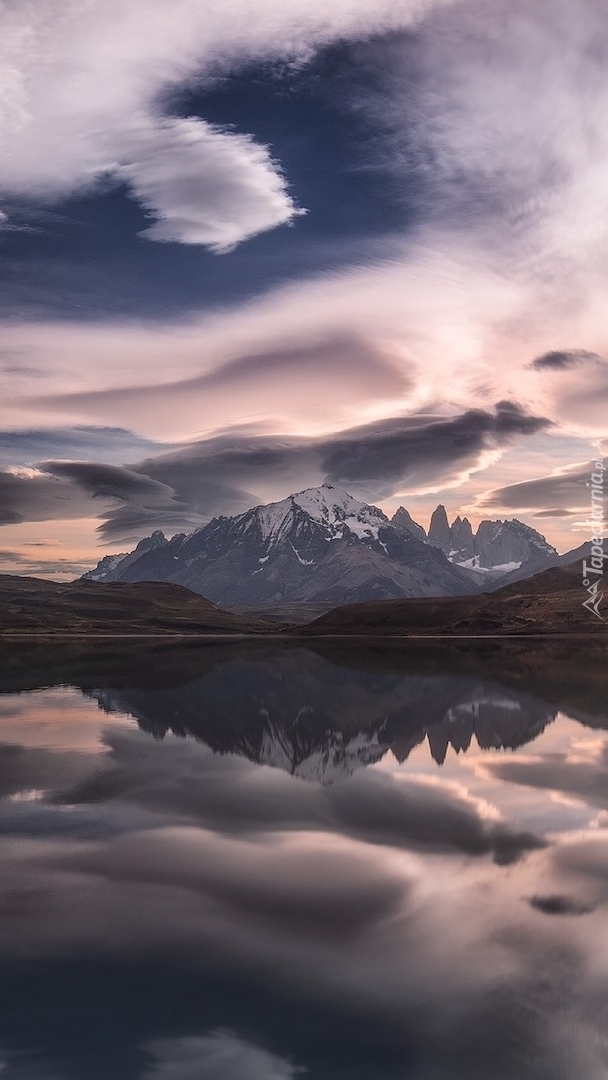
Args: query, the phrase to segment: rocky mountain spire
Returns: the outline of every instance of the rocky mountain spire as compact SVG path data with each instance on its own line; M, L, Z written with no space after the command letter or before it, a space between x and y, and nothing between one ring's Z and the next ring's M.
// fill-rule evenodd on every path
M545 559L558 556L556 549L546 541L545 537L531 527L515 519L500 521L484 520L480 523L475 539L475 552L478 557L479 567L488 568L498 565L521 564L535 558Z
M401 505L391 519L391 523L397 528L408 531L412 535L421 540L426 540L426 532L422 526L415 522L407 510Z
M451 550L457 552L457 558L462 561L472 558L475 553L475 543L471 525L469 519L457 516L452 525L450 530L451 542Z
M445 507L441 503L435 510L432 515L428 535L428 542L438 547L448 555L452 547L451 542L450 528Z

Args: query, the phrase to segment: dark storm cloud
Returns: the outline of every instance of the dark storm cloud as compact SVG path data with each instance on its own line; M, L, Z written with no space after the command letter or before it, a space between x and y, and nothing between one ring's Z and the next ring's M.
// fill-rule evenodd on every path
M550 351L538 357L532 361L530 367L535 370L552 370L557 371L569 369L589 361L602 363L601 357L598 354L584 350L563 350L559 351Z
M173 489L150 477L130 469L111 465L86 462L51 462L40 463L35 470L0 470L0 524L12 524L28 521L75 519L90 516L100 516L101 510L100 503L105 503L102 514L112 522L115 518L120 522L120 508L108 509L107 503L129 508L128 518L129 528L166 527L175 531L180 528L192 528L200 522L187 506L179 503Z
M322 464L329 480L336 483L371 480L406 480L420 469L429 477L435 469L439 475L448 463L473 465L484 450L507 443L515 436L531 435L550 425L549 421L528 414L516 403L498 402L495 415L483 410L470 410L458 417L411 425L401 420L385 420L332 441L322 455Z
M119 503L104 511L100 533L108 539L131 538L160 527L173 532L194 528L218 513L235 514L265 500L255 492L273 485L280 499L292 491L325 481L354 488L356 493L367 499L387 497L397 484L447 480L456 471L476 466L483 451L509 443L514 437L531 435L549 425L546 419L528 414L516 404L501 401L493 413L474 409L454 418L418 417L392 418L347 431L339 436L314 439L228 434L191 445L128 467L89 462L44 461L35 475L0 473L0 520L4 523L100 513L98 502Z
M0 525L16 524L26 521L43 521L51 519L74 518L86 517L90 510L89 501L84 493L74 486L69 480L40 471L16 472L0 469Z
M595 910L597 905L586 903L571 897L557 894L553 895L536 895L529 898L529 905L544 914L552 916L579 916L591 913Z
M218 512L234 513L262 500L254 494L261 482L275 484L278 499L294 490L325 481L354 488L363 498L374 499L389 496L396 484L432 479L437 481L452 475L454 470L475 466L484 450L507 443L514 437L533 434L549 424L547 420L527 414L516 404L498 403L495 413L473 410L451 419L431 417L395 417L350 430L339 436L320 439L294 439L271 437L223 437L196 444L171 454L148 460L135 468L173 488L179 500L189 505L204 517ZM110 521L103 529L108 535L114 535L114 524Z
M148 498L160 502L164 499L170 500L173 495L171 489L147 476L123 467L87 462L46 461L42 466L47 473L54 477L63 477L74 482L80 488L93 498L126 500Z

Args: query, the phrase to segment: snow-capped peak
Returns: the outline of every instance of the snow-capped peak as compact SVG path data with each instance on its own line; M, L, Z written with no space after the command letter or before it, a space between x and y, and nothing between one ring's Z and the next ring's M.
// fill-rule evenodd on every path
M332 536L342 535L345 525L358 537L371 537L377 540L377 532L379 527L388 523L387 517L377 508L361 502L342 490L329 484L324 484L319 487L311 488L294 494L279 502L259 506L253 511L259 523L264 541L276 540L290 528L294 515L301 511L311 520L325 527Z
M334 525L351 518L374 525L388 522L386 516L377 508L361 502L346 492L329 484L324 484L319 487L306 489L291 496L290 500L302 509L314 520L326 525Z

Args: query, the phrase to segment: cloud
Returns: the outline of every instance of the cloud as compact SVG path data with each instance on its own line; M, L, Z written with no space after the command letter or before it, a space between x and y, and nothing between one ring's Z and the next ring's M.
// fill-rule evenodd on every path
M574 263L588 245L588 257L596 253L601 231L597 229L599 206L606 206L601 180L608 156L608 141L603 120L608 94L603 55L608 36L604 10L596 0L541 0L531 8L524 0L499 0L488 7L467 1L440 11L422 27L415 41L408 36L385 57L385 93L376 107L385 106L385 126L394 125L396 163L425 164L429 198L439 199L444 217L460 217L462 229L474 229L490 243L489 222L500 228L497 255L508 258L512 269L548 270L551 256L559 271ZM411 113L402 112L405 94L409 92ZM577 290L583 282L579 279L570 283Z
M297 1075L306 1071L288 1061L241 1038L229 1031L219 1030L206 1035L154 1041L146 1046L147 1053L155 1058L155 1064L144 1072L142 1080L293 1080Z
M480 319L494 321L516 316L513 296L505 292L505 278L475 264L472 256L453 250L446 239L446 250L408 249L395 241L393 260L278 288L262 298L182 322L150 325L125 324L43 323L4 327L5 347L28 358L30 365L49 373L42 392L39 379L26 380L0 403L4 424L11 427L30 425L35 415L40 426L48 426L49 411L60 415L62 423L81 426L84 414L103 424L133 426L133 407L137 407L138 431L172 441L214 432L236 422L264 422L270 430L304 435L364 423L396 412L453 411L515 397L509 371L500 363L489 379L486 351L490 346L480 331ZM249 357L254 359L253 377L230 379L231 395L222 373L236 375L229 365ZM258 371L254 360L261 356L276 357L277 378L270 384L268 367ZM188 383L218 370L219 375L197 391ZM347 349L353 357L351 378L344 365ZM301 371L296 381L291 355L298 357ZM286 367L285 384L278 369L281 356ZM183 382L183 393L172 395L173 384ZM167 390L166 406L161 407L163 384ZM378 388L371 385L374 370L378 376ZM144 395L137 400L135 388L141 387ZM319 371L324 354L327 362L324 371Z
M287 184L266 148L256 145L252 137L220 130L193 118L165 120L158 123L148 132L139 132L130 139L129 154L134 163L121 165L115 174L128 182L133 193L155 221L139 234L151 240L205 245L217 254L228 251L238 243L268 229L290 222L303 211L296 208L287 191Z
M459 275L474 290L475 271L503 275L503 303L511 294L512 311L499 320L485 298L477 303L477 341L485 342L487 379L494 381L501 363L510 384L527 403L549 400L527 375L522 350L535 348L538 358L530 370L544 375L576 370L584 361L596 365L608 345L599 306L606 287L605 245L608 210L605 177L608 166L608 141L604 119L608 102L608 85L604 59L608 43L608 25L598 0L540 0L531 7L525 0L500 0L488 5L466 0L435 12L414 34L376 45L374 90L367 85L357 104L380 127L382 164L398 178L415 174L419 189L416 202L422 221L419 231L428 251L438 246L459 254ZM571 422L578 430L605 430L607 379L597 371L581 401L569 400L571 386L555 392L549 416ZM578 349L558 349L553 343L574 333L582 344ZM447 282L437 280L438 295L447 293Z
M280 936L334 949L347 949L351 943L388 918L397 916L410 891L409 879L382 866L382 856L360 844L346 841L341 845L330 835L322 838L296 833L286 837L268 834L256 847L250 836L237 839L216 835L190 827L163 828L116 835L106 850L75 856L73 866L83 872L102 872L109 881L187 890L204 901L222 906L231 920L241 918L254 926L264 927Z
M542 895L553 847L506 871L468 848L473 817L487 835L501 823L483 815L483 804L444 776L414 780L401 771L368 770L370 790L357 777L348 819L327 814L324 790L175 737L154 741L119 716L108 722L106 752L92 757L75 751L39 758L16 747L1 755L5 794L49 785L44 798L9 802L0 862L2 993L11 995L11 1014L0 1019L0 1041L11 1059L24 1044L48 1075L79 1075L94 1068L105 1075L134 1066L146 1080L295 1079L302 1066L313 1076L337 1060L352 1080L403 1076L404 1061L412 1077L465 1078L485 1074L499 1046L497 1080L523 1075L533 1080L555 1075L566 1062L568 1076L601 1076L604 1018L593 1007L604 970L596 920L549 920L520 902L522 894ZM26 703L24 726L38 740L49 701L36 694ZM605 874L605 857L566 842L565 855ZM559 879L548 896L586 895ZM95 1038L101 1019L116 1035L109 1047ZM56 1005L51 1023L41 1024L51 985ZM75 708L88 729L95 716L83 700ZM350 830L359 823L378 835L356 840ZM417 839L414 855L406 840L412 814ZM86 787L90 798L85 805L72 797ZM72 1017L83 1010L76 1039ZM353 781L338 785L342 800ZM425 811L430 843L425 845Z
M245 0L201 7L197 0L181 0L169 10L162 0L134 0L126 7L117 0L93 0L85 6L75 0L43 0L33 6L10 1L1 7L0 36L3 46L0 87L5 151L0 170L0 189L4 194L53 202L73 192L91 191L103 183L126 183L154 220L144 233L149 239L206 245L220 252L261 231L291 221L299 213L271 151L248 135L214 127L200 119L168 116L167 102L171 92L198 76L216 74L248 60L302 56L330 41L409 25L430 6L422 0L375 1L341 0L330 8L303 0L260 0L253 20Z
M4 37L12 61L3 70L6 123L13 127L0 170L0 188L45 200L97 189L98 183L124 182L148 210L153 234L224 247L296 212L299 178L282 175L278 149L255 142L255 132L213 128L202 118L172 115L177 90L205 87L250 61L297 57L299 63L328 42L359 37L351 62L361 64L361 96L339 104L367 123L377 174L409 201L408 225L380 245L358 248L358 267L283 286L257 299L169 325L46 323L4 327L7 348L46 379L12 376L0 407L4 427L46 427L50 410L63 426L133 424L150 439L193 440L244 423L268 437L230 452L238 471L228 477L220 450L200 454L207 475L196 481L195 467L160 465L186 514L172 505L113 506L107 534L126 537L159 525L180 530L217 512L233 512L329 477L371 499L460 488L473 470L491 466L511 441L472 416L494 413L494 402L517 400L531 416L546 417L567 433L606 435L606 400L605 255L608 84L602 57L608 45L604 12L597 0L542 0L532 8L522 0L438 5L341 0L330 5L262 0L252 21L243 18L244 0L231 0L227 9L180 0L178 17L157 0L79 4L45 0L35 5L4 4ZM428 467L417 454L414 428L423 413L436 424L426 445ZM560 498L538 503L542 512L574 510ZM411 433L390 432L394 417L411 417ZM513 486L505 473L490 482L496 491ZM145 452L126 453L120 462L141 462ZM453 466L447 467L442 446L455 448ZM530 476L521 454L512 473ZM245 458L269 461L267 473ZM62 458L50 449L37 460ZM460 435L454 420L467 414ZM534 473L549 473L556 458Z
M471 803L446 789L412 781L408 783L389 782L380 774L371 772L352 777L348 785L341 785L331 790L329 798L340 824L340 830L367 841L420 850L443 851L458 850L472 858L491 854L498 865L505 866L516 862L528 853L546 846L541 838L529 832L517 832L505 825L483 821Z
M313 423L335 425L352 415L352 410L375 401L385 402L402 399L413 387L413 374L401 357L385 345L352 333L342 333L311 342L294 340L282 347L258 352L249 351L190 378L167 382L166 377L150 385L119 386L109 389L46 396L38 401L44 411L65 412L100 419L109 417L129 423L134 413L148 416L178 414L185 428L201 429L203 416L216 415L224 426L241 421L244 416L272 423L280 415L285 425L288 419L308 415Z
M549 509L535 512L535 516L538 518L564 518L577 515L576 511L558 508Z
M283 498L295 489L326 481L352 489L362 497L371 500L385 497L404 488L433 490L483 466L485 455L509 444L512 439L533 434L548 425L543 418L528 415L516 405L500 402L495 412L471 411L455 417L409 417L391 418L325 438L303 439L246 436L239 438L225 436L195 444L180 451L145 461L136 468L173 489L178 499L207 517L216 512L212 500L221 494L225 508L230 487L238 490L238 510L273 497L278 490ZM212 480L218 485L215 494L210 485ZM245 492L251 492L247 505Z
M89 501L85 495L71 484L69 480L56 477L37 469L0 469L0 526L30 521L42 521L56 519L86 517L90 509Z
M148 454L172 448L142 438L132 431L114 427L100 427L81 425L74 427L16 429L0 431L0 459L3 465L30 465L43 459L70 459L83 460L102 457L106 463L127 460L137 454Z
M536 895L529 898L530 906L544 914L552 916L581 916L593 912L597 906L596 904L588 904L574 898L562 895Z
M90 768L90 761L81 760L80 764L75 755L56 751L20 745L17 740L27 727L29 721L27 708L23 705L3 704L1 715L4 729L3 741L0 745L0 761L2 768L0 783L0 798L4 799L24 791L40 790L44 791L56 785L67 786L83 779ZM12 743L8 743L6 718L19 722L11 729Z
M590 491L588 486L595 467L595 461L563 467L554 474L505 486L486 493L479 500L480 509L504 508L522 510L540 510L547 516L565 514L569 515L576 512L588 515L590 511Z
M104 503L119 504L115 509L97 508L99 516L105 516L108 529L123 531L128 517L128 530L131 534L135 531L148 530L152 527L165 528L171 531L193 527L200 521L198 514L188 503L181 501L172 487L140 472L127 468L87 462L45 462L43 468L50 477L57 477L71 481L76 492L81 491L92 500Z
M281 487L281 498L300 487L325 480L352 488L366 498L384 497L402 487L435 489L481 467L487 454L505 446L516 437L531 435L547 426L547 420L526 414L517 404L501 402L494 413L476 409L452 418L427 417L387 419L331 437L315 439L294 439L233 434L214 438L126 467L93 462L45 461L33 468L0 472L0 522L6 523L99 513L106 520L99 530L106 538L139 536L160 527L175 531L192 529L217 514L241 512Z
M608 809L608 747L603 743L596 759L587 760L583 758L570 760L565 753L557 753L544 757L539 756L526 760L502 761L490 764L489 769L493 776L507 782L529 787L537 788L543 791L557 790L568 796L578 799L588 806L595 806L601 809ZM602 863L598 862L598 872L606 873L606 857ZM601 843L600 851L608 854L608 845Z
M596 354L583 350L562 350L560 351L551 351L546 353L532 361L530 366L535 370L552 370L559 371L571 368L590 361L598 362L602 362L601 358Z
M18 552L13 550L0 550L0 573L12 573L30 576L52 576L57 574L78 577L90 569L90 562L80 561L73 559L58 557L46 559L37 558L22 551Z
M399 780L389 774L370 769L359 772L344 783L325 788L307 784L294 787L290 777L273 769L261 791L256 782L257 768L231 755L225 762L202 747L168 740L160 745L116 733L107 733L112 752L111 767L103 774L87 779L63 795L75 806L126 800L154 813L161 805L166 814L210 830L243 840L250 834L271 836L277 829L292 833L303 829L348 837L352 843L406 851L458 853L477 860L490 855L498 866L510 865L546 845L540 836L483 818L475 801L452 789L411 780ZM336 943L356 935L368 923L387 916L406 884L396 885L391 876L379 875L373 888L367 883L365 866L346 860L343 865L335 854L332 867L321 855L317 864L304 859L302 874L307 880L324 881L324 890L313 900L299 872L279 884L288 864L277 859L277 878L269 861L262 882L254 865L243 861L239 873L240 885L230 889L231 902L259 917L275 917L287 929L318 938L326 937L329 925ZM172 876L179 870L182 879L212 888L216 873L210 849L205 870L194 869L188 845L173 858L168 845L165 860ZM133 875L162 876L138 841L143 870L139 871L136 848L128 845L118 859ZM239 780L226 798L227 771ZM356 889L350 898L340 892L356 883ZM337 925L331 907L340 912ZM280 905L271 896L279 891ZM191 782L193 767L199 779Z
M558 417L565 428L580 432L591 438L604 435L606 430L606 405L608 401L608 362L595 352L579 349L575 350L552 351L540 356L529 365L530 370L539 372L544 385L536 387L536 393L541 400L545 400L550 415Z
M200 520L187 506L179 502L173 489L149 477L125 468L88 462L49 462L37 467L0 469L0 526L33 521L77 519L107 514L109 521L120 511L111 509L118 504L120 508L128 505L132 528L145 529L161 521L171 530L195 525Z
M415 486L445 483L450 474L478 469L483 454L503 446L516 436L535 434L549 425L549 420L529 415L515 402L498 402L494 416L483 410L470 410L458 417L421 420L383 420L368 428L333 438L323 455L322 464L328 479L336 483L381 482L391 481L398 484Z
M606 432L606 410L608 403L608 364L604 361L588 365L582 372L579 365L576 369L576 373L562 378L560 387L556 389L555 397L556 401L555 410L561 417L564 424L568 423L586 432L591 436L595 435L604 436Z
M51 461L45 463L45 472L54 477L64 477L71 480L94 498L114 500L140 499L152 497L158 500L164 497L170 499L173 493L165 486L150 478L123 467L87 462L71 462Z

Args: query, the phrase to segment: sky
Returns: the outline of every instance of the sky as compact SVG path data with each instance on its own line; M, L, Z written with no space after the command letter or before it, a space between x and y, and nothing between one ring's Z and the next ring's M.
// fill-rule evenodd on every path
M589 478L608 447L608 330L605 313L608 278L608 14L603 0L288 0L113 0L3 0L0 17L0 571L72 578L109 552L127 551L158 527L170 535L326 481L392 513L403 503L424 526L440 501L451 516L523 518L564 552L589 538Z

